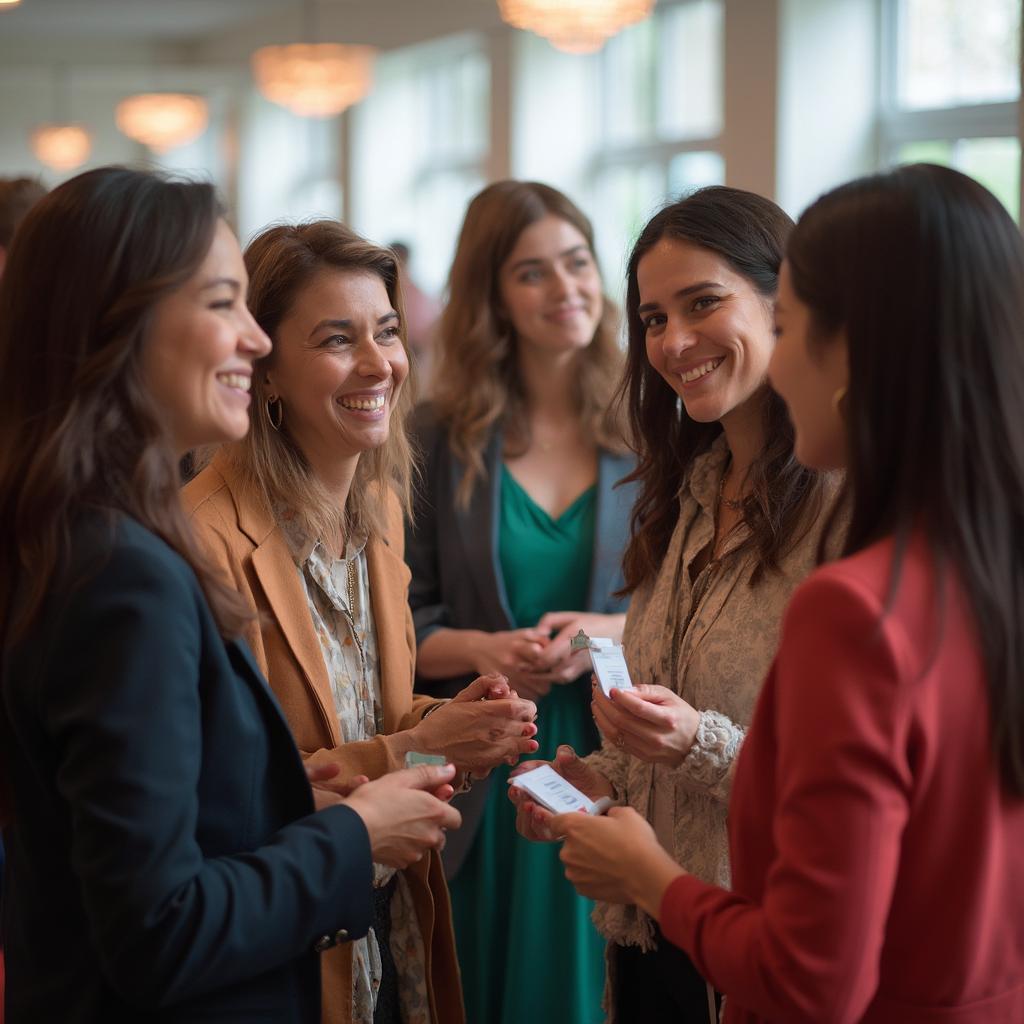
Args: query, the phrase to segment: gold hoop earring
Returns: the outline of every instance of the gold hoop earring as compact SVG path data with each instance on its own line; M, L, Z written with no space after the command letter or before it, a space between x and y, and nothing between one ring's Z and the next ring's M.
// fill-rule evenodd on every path
M267 417L270 425L275 431L279 431L283 421L283 403L280 397L276 396L272 396L267 399L266 404Z
M844 386L836 389L831 399L831 404L834 411L841 419L843 416L841 405L847 394L847 388Z

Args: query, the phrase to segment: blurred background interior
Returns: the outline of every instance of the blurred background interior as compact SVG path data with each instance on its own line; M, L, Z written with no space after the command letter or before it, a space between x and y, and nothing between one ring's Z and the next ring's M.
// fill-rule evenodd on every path
M609 293L619 295L625 251L634 233L666 197L706 183L726 182L774 197L793 215L838 181L893 163L923 159L951 164L984 181L1019 218L1021 195L1021 0L658 0L647 16L614 32L617 21L643 16L651 0L574 0L592 20L608 8L609 25L560 24L551 8L575 6L567 0L373 0L0 0L0 176L37 175L49 186L84 168L115 162L148 163L213 179L226 199L243 242L269 221L327 215L341 218L376 241L404 240L411 248L411 274L428 293L441 294L466 202L485 182L510 176L543 180L568 192L593 218ZM281 51L295 43L359 45L373 50ZM512 28L504 19L529 23L529 6L540 7L534 32ZM180 94L177 99L128 100L152 93Z

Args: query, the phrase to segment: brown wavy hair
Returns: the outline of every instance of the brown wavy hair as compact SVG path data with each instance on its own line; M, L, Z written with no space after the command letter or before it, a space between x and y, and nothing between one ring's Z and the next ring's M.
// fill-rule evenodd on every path
M766 302L774 299L785 246L794 222L770 199L724 185L700 189L660 210L642 231L630 255L627 272L626 318L629 338L626 373L618 397L626 407L639 458L637 469L626 479L640 482L639 496L632 515L631 536L624 558L625 593L630 593L658 572L678 518L678 492L696 456L708 450L723 429L719 422L701 423L690 418L678 397L647 359L645 329L638 311L640 301L637 271L641 259L664 238L690 243L714 253L751 284ZM752 585L778 566L780 558L803 537L823 507L823 484L820 475L798 464L793 453L794 433L784 402L765 385L764 413L765 446L750 468L751 493L744 499L743 513L751 533L741 550L756 550L759 563L751 577Z
M500 420L504 423L506 452L520 455L530 443L526 403L516 358L516 339L510 324L500 311L499 272L525 228L552 214L576 227L595 256L593 232L589 219L561 192L542 183L507 180L488 185L470 202L460 234L448 284L448 301L439 323L436 343L439 357L432 398L438 419L446 425L452 450L466 467L458 499L468 500L474 481L485 473L482 454L494 425ZM580 352L575 401L580 421L600 446L615 451L625 450L623 422L613 400L622 368L622 353L617 340L617 310L607 297L603 295L603 311L592 342Z
M412 458L405 424L415 399L411 376L398 391L389 426L389 437L385 445L361 455L344 510L338 508L315 475L303 453L289 433L287 407L279 431L271 426L267 408L266 371L273 367L273 351L256 365L252 381L253 423L247 437L225 449L247 483L270 509L279 504L294 510L310 536L317 537L354 533L380 537L385 528L383 499L388 488L395 490L407 514L410 509ZM255 319L275 343L281 322L287 317L302 289L323 272L368 272L379 276L398 315L402 346L409 355L397 260L392 251L369 242L336 220L325 220L295 225L279 225L268 228L251 241L244 253L249 279L248 305Z
M0 620L7 643L18 639L32 625L69 552L72 520L86 507L130 516L161 538L193 568L223 634L236 635L250 616L241 598L221 582L192 533L179 500L178 458L160 412L144 383L141 361L157 303L181 287L198 269L209 250L222 211L211 185L170 180L148 172L108 166L72 178L38 202L21 225L0 285L0 376L6 393L0 405Z

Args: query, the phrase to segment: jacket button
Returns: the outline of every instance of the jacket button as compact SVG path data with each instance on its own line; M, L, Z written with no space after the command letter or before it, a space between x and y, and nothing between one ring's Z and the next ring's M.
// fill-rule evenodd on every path
M328 935L323 935L315 941L313 948L314 952L318 953L322 953L328 949L335 945L335 940Z
M349 937L349 933L345 929L341 929L336 932L333 940L335 944L339 944L348 941Z

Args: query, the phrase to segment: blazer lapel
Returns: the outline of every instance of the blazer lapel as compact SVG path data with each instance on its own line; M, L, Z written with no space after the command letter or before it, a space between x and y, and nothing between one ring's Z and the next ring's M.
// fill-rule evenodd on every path
M635 485L614 487L633 467L630 459L601 450L599 454L594 551L589 589L587 610L605 612L614 604L611 595L623 585L621 563L623 552L623 539L628 536L630 515L635 494Z
M378 651L384 732L389 733L396 731L402 717L408 712L413 685L414 666L410 652L407 625L409 569L383 539L370 541L366 550L370 594Z
M514 625L501 571L497 540L500 527L500 480L502 437L500 429L495 429L484 453L485 479L477 479L468 505L464 505L456 499L464 473L463 464L453 458L452 489L449 506L453 509L459 536L466 553L465 567L474 579L484 607L486 619L494 630L511 629Z
M300 579L283 537L275 528L255 549L252 556L253 566L278 625L301 669L304 680L330 729L332 747L341 743L329 679L321 648L315 632Z

